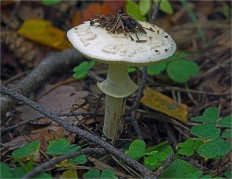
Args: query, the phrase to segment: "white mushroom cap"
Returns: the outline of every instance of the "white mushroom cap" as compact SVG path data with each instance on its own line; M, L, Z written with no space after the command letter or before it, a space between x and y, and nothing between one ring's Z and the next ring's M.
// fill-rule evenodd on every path
M104 29L97 25L90 25L90 21L86 21L85 23L75 27L68 31L67 36L70 41L75 48L81 53L88 58L104 63L108 64L113 63L118 63L127 65L132 66L145 66L156 62L160 60L165 59L172 55L176 49L176 45L173 39L165 32L160 28L154 25L150 24L146 22L139 22L143 27L147 34L137 31L137 34L140 40L146 42L136 42L137 40L135 33L128 34L121 33L119 34L114 34ZM131 37L135 40L131 41Z

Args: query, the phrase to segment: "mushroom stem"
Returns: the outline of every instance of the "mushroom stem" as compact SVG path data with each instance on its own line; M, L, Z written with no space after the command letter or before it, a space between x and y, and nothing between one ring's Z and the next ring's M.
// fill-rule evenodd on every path
M107 95L105 100L106 104L105 109L104 123L103 128L103 132L106 137L112 140L113 144L115 140L116 139L120 136L123 131L124 127L123 122L123 118L122 116L125 112L125 103L123 99L124 98L117 98Z
M127 67L126 65L118 64L110 64L108 70L107 78L106 80L102 82L97 84L99 88L102 92L106 94L105 107L105 114L104 121L103 132L105 136L113 141L118 138L121 134L123 130L123 120L122 115L124 115L125 111L125 104L124 97L127 97L138 89L138 86L131 80L129 75L128 74Z

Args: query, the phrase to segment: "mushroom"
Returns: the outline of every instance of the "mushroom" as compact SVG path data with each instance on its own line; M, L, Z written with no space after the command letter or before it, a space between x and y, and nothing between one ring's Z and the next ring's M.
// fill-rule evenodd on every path
M173 39L163 30L156 26L146 22L139 22L145 30L147 34L137 31L136 34L129 32L113 33L98 25L97 24L91 25L90 21L87 21L82 24L73 28L68 31L67 36L74 47L84 56L88 58L102 63L109 64L108 68L107 79L101 83L97 83L97 85L102 92L106 94L105 105L105 115L104 119L103 132L105 136L113 141L119 138L123 130L123 116L125 112L125 97L127 97L136 91L138 87L130 78L127 71L127 66L146 66L154 63L160 60L165 59L172 55L176 49L176 45ZM139 39L136 41L133 39Z

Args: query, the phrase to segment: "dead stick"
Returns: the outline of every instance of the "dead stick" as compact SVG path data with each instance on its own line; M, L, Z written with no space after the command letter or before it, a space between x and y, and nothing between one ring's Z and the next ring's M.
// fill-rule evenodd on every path
M137 136L139 139L143 139L143 136L137 120L136 117L136 113L138 109L140 102L141 96L142 98L143 90L144 90L147 79L147 67L143 67L142 78L141 84L138 91L135 101L135 103L132 108L131 115L131 119L130 119L131 121Z
M40 64L33 70L32 70L30 74L25 77L22 81L17 84L14 88L17 92L23 95L28 96L32 92L39 88L45 81L47 79L55 73L60 71L60 72L64 71L65 68L79 64L84 59L75 49L71 48L59 53L54 53L44 58ZM1 118L2 120L6 113L8 111L15 105L16 101L11 98L4 96L0 96L0 106Z

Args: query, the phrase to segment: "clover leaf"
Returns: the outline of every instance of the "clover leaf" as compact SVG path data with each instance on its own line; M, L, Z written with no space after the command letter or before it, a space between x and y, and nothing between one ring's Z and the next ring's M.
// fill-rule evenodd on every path
M129 150L124 153L133 159L137 160L144 156L145 152L145 148L146 146L144 141L139 139L135 140L134 140L129 147Z
M82 79L86 77L88 73L88 72L95 64L95 62L94 61L90 61L90 62L85 61L83 62L82 62L72 70L74 71L73 77L78 79Z
M212 124L203 124L199 125L192 127L190 131L191 133L192 134L196 136L201 137L205 139L212 139L219 138L220 134L220 129L219 129L215 126Z
M150 75L157 75L164 71L166 69L167 63L165 62L158 62L158 63L151 65L150 64L147 68L147 73Z
M173 61L168 63L167 68L167 73L170 78L175 81L179 83L186 83L190 78L195 76L199 73L200 69L198 65L194 62L185 60L176 60L178 61Z
M83 155L80 155L74 158L73 161L77 164L83 164L87 162L87 157L84 153Z
M66 139L62 138L61 138L57 141L51 141L48 146L47 149L47 154L54 155L61 155L71 153L80 149L80 146L76 146L75 144L69 144L69 143Z
M92 168L87 171L89 172L84 173L83 176L85 179L88 179L99 178L100 174L100 171L96 169Z
M21 159L30 155L35 152L35 151L39 149L40 145L40 142L39 141L35 141L33 142L32 142L28 144L27 144L20 148L15 150L12 152L12 156L16 159Z
M217 124L223 127L227 127L231 128L232 126L232 114L230 115L229 115L221 119L217 122Z
M168 178L187 178L187 176L189 173L193 173L197 171L197 169L191 164L190 163L180 159L177 159L173 161L164 171L159 178L163 179Z
M232 129L226 129L222 135L221 138L232 138Z
M218 118L219 113L217 108L215 107L210 107L208 108L204 111L202 116L200 116L192 118L193 121L200 122L215 123L215 122Z
M187 139L184 143L180 143L176 146L178 146L178 154L186 156L192 156L195 152L203 143L201 140L195 140L191 138L189 139Z
M199 155L205 158L214 158L219 156L223 156L230 152L230 149L231 147L229 142L225 141L222 139L216 139L212 140L200 146L198 150L197 151Z
M168 155L163 152L153 151L149 153L147 153L145 154L150 156L146 157L145 156L144 162L144 166L151 170L155 170L156 169L167 159Z

